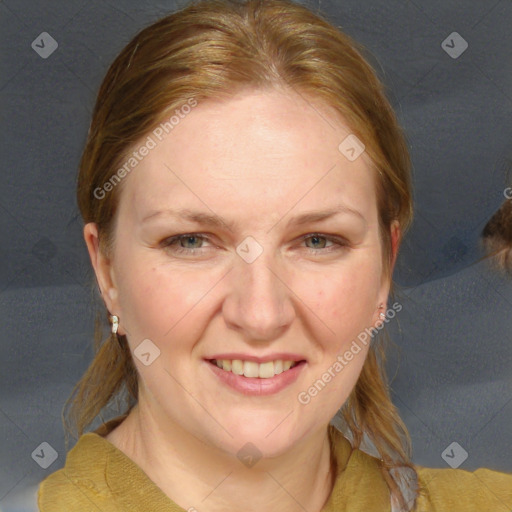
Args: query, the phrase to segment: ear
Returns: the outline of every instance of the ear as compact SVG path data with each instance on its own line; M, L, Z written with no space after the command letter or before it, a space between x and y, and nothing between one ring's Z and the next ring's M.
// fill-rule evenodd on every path
M394 220L391 225L391 244L392 256L390 270L390 275L392 275L393 271L396 261L401 240L401 235L402 235L399 223L397 220Z
M115 282L111 260L104 255L100 248L97 223L89 223L84 226L83 233L92 265L94 270L101 295L110 314L120 316L120 309L118 301L118 291ZM125 334L122 329L120 320L118 333L121 335Z
M392 275L396 261L401 240L401 232L399 222L396 220L392 222L390 229L391 241L391 259L389 272L389 276L383 276L382 281L381 288L379 292L377 308L380 304L384 304L385 308L391 287ZM379 319L379 314L386 311L381 310L377 310L375 318Z

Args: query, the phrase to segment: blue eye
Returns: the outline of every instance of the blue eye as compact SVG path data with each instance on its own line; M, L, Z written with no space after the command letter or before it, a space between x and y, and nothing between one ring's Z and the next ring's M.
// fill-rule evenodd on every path
M195 254L197 250L202 249L194 247L192 248L180 247L182 246L176 247L176 243L184 241L186 243L195 240L205 240L208 238L199 234L192 233L190 234L177 235L165 240L161 245L166 248L172 248L171 251L178 253L190 253Z
M326 248L324 243L321 248L316 247L312 248L307 248L310 252L318 254L319 252L324 253L329 253L333 251L348 248L349 244L346 240L339 237L333 236L324 235L319 233L310 233L302 237L302 241L308 240L312 240L312 241L324 239L334 244Z
M198 233L187 233L173 236L161 242L160 246L174 253L181 254L196 255L197 253L204 252L205 247L182 247L187 244L196 245L209 240L208 236ZM316 244L320 244L320 247L306 247L307 251L314 254L326 254L338 250L342 250L348 248L349 244L346 239L335 236L326 235L319 233L309 233L301 237L301 241L311 240ZM331 242L332 246L326 246L327 241ZM324 239L326 242L322 242Z
M306 237L302 240L310 240L314 241L315 240L317 241L323 239L329 241L331 241L326 237L324 237L320 235L310 235ZM310 248L316 250L326 247L325 246L325 241L324 244L322 247L316 247Z

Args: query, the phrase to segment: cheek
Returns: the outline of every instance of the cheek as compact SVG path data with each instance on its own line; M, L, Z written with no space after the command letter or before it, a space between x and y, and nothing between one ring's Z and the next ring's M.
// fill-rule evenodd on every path
M121 319L131 343L135 344L148 337L162 348L171 339L194 339L194 335L200 336L208 317L216 308L210 301L210 294L225 272L200 272L184 265L180 268L167 264L156 263L149 253L131 252L124 242L119 248L116 269ZM309 316L310 329L336 350L370 325L377 306L376 302L380 283L380 264L367 250L352 256L338 265L328 265L313 272L310 267L296 268L286 279L291 290L286 300L296 303L297 315Z
M346 335L357 333L371 324L378 304L376 303L380 285L380 267L377 263L370 264L361 264L330 272L323 275L317 275L313 278L302 277L302 283L297 282L296 289L300 289L299 296L310 297L306 303L311 304L311 308L330 329L335 332L336 339L346 339Z
M129 333L138 337L143 336L151 339L157 336L162 330L171 328L173 318L168 316L172 307L181 303L176 301L180 288L170 286L155 269L137 271L137 267L133 267L132 271L123 278L119 285L120 302L122 310Z
M150 262L140 261L132 264L130 273L125 271L123 279L119 282L119 292L121 308L124 315L129 337L135 342L147 338L155 342L160 348L164 348L164 343L171 339L193 339L194 329L199 327L199 322L195 321L205 308L204 300L213 284L208 276L200 277L192 271L182 271L165 266L153 266Z

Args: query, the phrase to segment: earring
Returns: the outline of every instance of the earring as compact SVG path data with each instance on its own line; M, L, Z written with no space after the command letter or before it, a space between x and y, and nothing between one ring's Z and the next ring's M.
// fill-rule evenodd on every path
M116 339L118 344L122 351L123 350L124 350L122 342L120 336L117 335L119 324L119 317L116 315L111 315L109 318L112 324L111 328L112 336L112 337Z
M112 323L111 331L113 335L117 334L119 323L119 318L115 315L111 315L110 318L110 320Z
M386 316L385 314L381 312L379 315L381 320L383 320L387 317ZM378 309L382 309L384 308L384 304L380 303L382 304L380 304Z

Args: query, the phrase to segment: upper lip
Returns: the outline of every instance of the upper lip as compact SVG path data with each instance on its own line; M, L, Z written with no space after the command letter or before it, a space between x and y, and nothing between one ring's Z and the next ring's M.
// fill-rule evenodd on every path
M213 359L218 360L236 360L251 361L256 362L261 364L266 362L278 360L291 361L298 362L306 359L300 355L296 354L280 352L281 353L275 353L269 354L265 356L254 356L249 354L235 353L221 353L210 356L212 357L207 357L204 359L211 360Z

